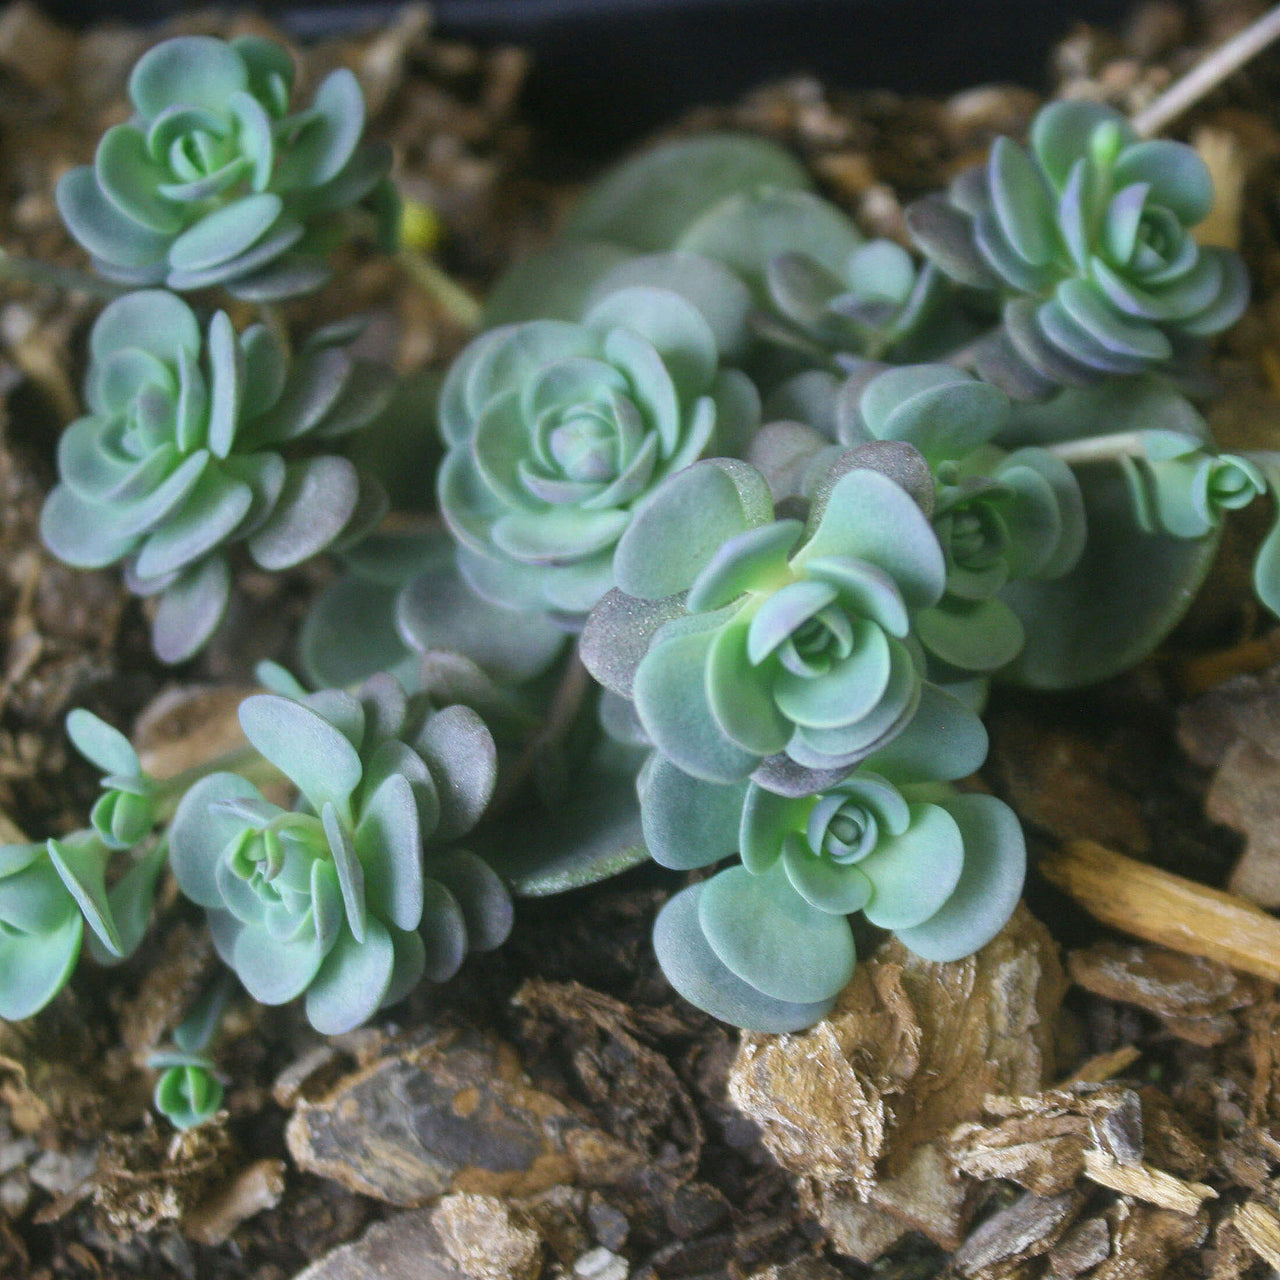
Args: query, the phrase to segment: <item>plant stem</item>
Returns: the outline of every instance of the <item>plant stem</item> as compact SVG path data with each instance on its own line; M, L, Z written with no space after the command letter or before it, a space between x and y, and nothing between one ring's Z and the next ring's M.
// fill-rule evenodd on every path
M473 296L444 272L430 259L412 247L401 245L395 257L407 274L462 328L473 331L480 327L481 306Z
M166 824L172 817L185 793L200 780L216 772L233 772L258 786L280 781L285 776L251 746L245 745L233 749L157 782L157 822Z
M108 300L113 300L128 291L125 286L117 285L81 270L12 255L0 249L0 280L12 280L53 287L68 291L77 291Z
M1143 437L1145 433L1140 431L1129 431L1065 441L1045 446L1048 451L1070 465L1115 461L1125 457L1144 457L1146 452Z
M972 371L977 356L983 347L996 335L1001 332L1002 326L998 325L941 358L941 362L963 370Z
M510 769L497 785L489 810L490 815L497 813L507 806L524 785L534 774L540 762L567 736L575 721L583 700L593 684L575 644L563 671L542 727L531 737Z
M1211 91L1280 36L1280 5L1277 5L1210 53L1188 73L1177 80L1148 106L1133 117L1131 123L1139 136L1150 137L1162 131L1172 121Z

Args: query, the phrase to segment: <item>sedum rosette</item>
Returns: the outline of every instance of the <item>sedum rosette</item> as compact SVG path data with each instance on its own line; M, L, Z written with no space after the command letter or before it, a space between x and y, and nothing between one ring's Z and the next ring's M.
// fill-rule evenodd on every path
M910 612L938 603L945 587L945 560L936 536L913 492L931 504L928 473L918 453L905 444L880 444L844 454L817 496L807 522L776 518L765 477L747 464L719 458L697 464L665 484L640 510L618 547L618 589L605 598L589 620L583 643L584 661L602 683L632 700L647 739L681 770L706 781L727 783L754 774L764 786L791 794L812 793L899 737L913 721L964 724L969 714L924 680L922 652L910 638ZM866 463L874 461L891 469L912 491Z
M719 366L720 350L711 325L698 308L671 289L637 286L611 292L588 310L582 322L538 321L503 326L482 335L454 362L441 395L440 425L448 450L438 477L440 510L459 545L459 568L476 593L496 604L580 619L614 583L614 550L638 503L666 477L689 465L718 440L743 440L758 420L758 396L745 375Z
M360 143L365 121L364 99L354 75L344 68L331 72L320 85L309 108L289 112L295 67L286 49L258 36L240 36L228 43L208 36L183 36L156 45L134 66L128 87L134 118L109 129L100 141L93 165L73 169L59 181L58 207L72 235L93 255L96 268L108 278L135 285L163 284L180 291L221 284L240 296L262 301L288 296L322 284L328 274L320 258L335 215L377 192L388 197L389 149Z
M783 798L757 786L714 789L687 779L672 784L664 761L642 781L646 840L658 861L683 867L707 865L723 852L724 832L714 836L700 813L737 810L742 861L676 894L660 912L654 928L655 949L665 974L679 993L714 1016L748 1029L775 1032L799 1030L825 1016L850 978L857 958L850 914L892 931L911 949L934 962L958 959L980 948L1000 930L1017 904L1025 872L1025 843L1015 814L992 796L954 794L936 786L898 785L864 768L817 796Z
M79 568L99 568L124 560L129 587L138 594L159 596L152 641L163 661L190 658L207 640L225 612L232 586L227 548L242 541L258 566L273 571L293 566L326 548L356 540L381 516L386 504L383 489L342 457L302 449L360 428L380 412L391 392L391 376L379 367L350 357L334 343L340 334L320 333L292 362L265 326L253 325L237 336L225 312L216 313L204 335L191 309L173 293L142 289L105 307L92 328L86 391L88 414L67 427L58 447L59 481L41 513L41 536L54 555Z
M303 805L290 811L266 800L256 786L236 774L215 772L186 794L171 825L171 863L181 891L206 909L217 950L257 1001L275 1005L305 994L307 1016L317 1029L330 1035L353 1028L404 996L423 975L441 982L457 971L468 948L484 950L502 943L511 925L511 903L504 885L479 857L462 850L438 851L438 846L470 830L488 803L497 772L493 739L475 712L457 705L432 713L421 699L407 699L396 680L380 676L367 683L360 698L332 691L310 696L305 703L275 695L254 695L241 704L240 721L250 743L300 789Z
M987 165L961 174L946 196L928 196L908 209L908 225L919 248L959 283L1000 291L1006 297L1002 343L984 353L978 368L1040 394L1060 384L1078 385L1107 374L1132 374L1152 369L1173 369L1187 342L1222 332L1238 318L1247 302L1248 282L1238 254L1197 243L1191 230L1212 209L1213 191L1209 170L1191 147L1169 140L1141 140L1122 114L1098 103L1051 102L1032 124L1030 152L1005 137L997 140Z
M1058 579L1077 564L1086 540L1086 522L1080 489L1071 468L1044 448L1028 447L1007 451L994 444L1008 426L1011 405L1005 393L948 365L924 364L885 370L865 381L851 378L838 396L833 415L837 437L848 446L876 440L907 442L918 449L933 473L935 494L932 522L946 561L946 587L942 600L914 614L912 626L934 663L963 672L990 673L1015 659L1023 644L1023 626L999 594L1009 581Z

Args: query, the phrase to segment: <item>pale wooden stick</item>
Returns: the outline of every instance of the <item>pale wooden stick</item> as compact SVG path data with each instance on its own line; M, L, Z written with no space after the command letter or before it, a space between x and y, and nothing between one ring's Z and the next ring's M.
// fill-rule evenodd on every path
M1280 982L1280 921L1242 898L1208 887L1121 855L1089 840L1073 840L1039 864L1044 875L1098 919L1122 931L1184 953L1204 957L1274 982Z
M1131 122L1138 134L1144 137L1154 136L1167 127L1169 123L1216 87L1280 36L1280 6L1279 4L1210 53L1188 73L1177 80L1142 111L1133 116Z

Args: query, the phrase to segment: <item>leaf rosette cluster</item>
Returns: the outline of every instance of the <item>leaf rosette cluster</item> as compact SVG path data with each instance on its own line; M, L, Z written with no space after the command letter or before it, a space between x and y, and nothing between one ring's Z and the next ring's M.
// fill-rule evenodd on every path
M775 518L771 492L761 472L735 460L709 459L672 478L640 509L618 547L619 585L593 612L583 638L583 659L602 684L631 699L648 741L683 771L710 782L731 782L755 773L766 787L810 793L901 736L924 706L917 733L938 717L963 737L969 714L924 679L922 653L911 637L911 612L937 604L945 588L946 562L928 517L904 485L861 463L875 458L931 502L929 476L919 453L905 444L888 444L844 454L815 500L807 522ZM696 526L681 516L698 511Z
M258 566L272 571L290 567L327 548L356 540L379 519L386 506L383 488L342 457L315 452L313 446L361 428L382 410L391 392L391 376L378 366L351 358L337 344L341 334L321 332L292 362L265 326L254 325L237 335L224 311L215 314L205 335L187 304L162 290L140 290L109 304L93 325L85 393L88 413L67 428L58 445L59 481L41 512L41 534L50 551L76 568L99 568L124 560L129 587L139 595L159 595L152 640L161 659L172 662L188 658L205 643L225 612L232 584L227 548L242 541Z
M267 800L255 785L234 773L213 773L186 792L170 830L172 867L182 892L206 909L217 951L255 999L274 1006L305 994L307 1017L326 1035L349 1030L406 994L424 976L441 982L456 972L468 950L499 946L511 926L511 901L503 884L482 860L465 850L440 848L472 828L489 801L496 774L496 749L488 730L474 711L457 705L434 712L387 676L366 683L359 698L332 690L299 701L271 694L255 695L241 704L240 722L252 746L300 790L302 807L289 811Z
M1050 103L1034 118L1028 151L1006 137L996 140L988 163L959 175L946 195L927 197L908 208L908 226L917 245L943 271L962 284L1000 291L1005 296L1002 352L1027 388L1039 394L1060 385L1078 385L1108 374L1130 375L1153 369L1172 370L1190 341L1222 332L1239 317L1247 301L1249 283L1237 253L1197 243L1190 229L1210 212L1214 193L1208 168L1191 147L1169 140L1141 140L1121 113L1097 103L1071 101Z
M109 965L133 953L142 939L152 904L155 882L164 863L166 843L159 840L138 856L108 890L107 875L113 852L94 830L84 830L43 842L0 845L0 1019L17 1020L31 1016L45 1006L67 982L75 968L85 939L96 961Z
M754 782L719 787L684 775L661 756L654 756L640 778L645 842L658 863L681 870L707 866L738 849L742 861L677 894L664 908L655 927L655 945L665 973L684 996L717 1016L757 1030L795 1030L823 1017L851 976L857 953L849 916L859 912L872 924L895 931L908 946L929 960L951 960L969 954L995 936L1016 904L1025 871L1025 847L1015 814L993 797L956 795L938 786L893 781L876 770L876 758L816 795L780 797Z
M364 99L353 73L335 69L320 83L310 107L289 111L295 71L287 50L259 36L241 36L229 42L206 36L183 36L157 44L136 63L128 83L134 118L107 130L99 144L93 165L74 168L61 179L57 191L58 207L71 234L90 252L101 275L132 285L164 284L178 292L221 284L239 296L260 301L290 296L321 284L329 275L318 255L332 232L333 216L386 187L390 150L361 143L365 120Z
M610 292L588 310L581 323L546 320L501 326L482 335L453 363L441 394L440 427L448 450L438 477L439 508L459 545L459 568L476 593L498 605L580 619L613 584L613 552L638 503L666 477L694 462L715 440L744 438L758 422L758 398L749 381L735 370L721 368L716 334L700 309L671 289L639 285Z
M838 439L849 446L876 440L905 442L918 449L933 474L935 491L932 523L945 559L945 589L941 599L913 615L914 631L936 665L964 672L990 673L1013 661L1023 646L1023 627L999 593L1011 580L1054 580L1075 567L1087 539L1083 501L1073 470L1044 448L1024 447L1008 451L994 444L1007 427L1011 406L1004 392L947 365L921 364L886 370L870 378L853 378L840 389L832 413Z

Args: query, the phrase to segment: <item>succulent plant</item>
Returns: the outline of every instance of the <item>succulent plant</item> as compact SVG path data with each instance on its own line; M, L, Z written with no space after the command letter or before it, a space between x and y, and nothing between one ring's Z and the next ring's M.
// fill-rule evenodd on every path
M290 567L320 551L360 537L386 509L384 491L343 457L310 451L305 446L339 437L363 425L379 412L390 392L390 377L381 367L350 357L337 345L341 332L320 332L292 363L264 325L253 325L237 336L225 312L215 314L205 336L189 306L170 292L141 289L108 305L92 327L86 391L88 414L68 427L59 444L59 481L41 513L41 535L53 554L76 567L95 568L125 560L128 586L139 595L159 595L152 640L160 658L173 663L189 657L206 642L225 611L232 584L226 548L242 541L257 564L272 571Z
M45 1006L67 982L80 955L85 923L90 925L89 946L99 963L112 963L132 953L141 940L151 908L156 879L163 866L166 848L163 839L141 854L108 890L106 880L112 852L95 831L86 830L43 842L0 845L0 1018L15 1020L31 1016Z
M931 479L923 459L910 445L893 442L845 452L828 472L807 520L776 518L766 478L747 464L726 459L705 460L665 482L639 510L618 546L618 586L591 614L583 639L583 660L603 684L633 701L647 739L681 770L706 781L728 783L753 774L764 786L789 794L811 794L893 741L920 715L920 727L937 716L957 727L970 715L924 681L920 651L909 640L911 611L936 605L945 587L946 565L940 544L918 499L932 505ZM945 752L946 733L934 745Z
M181 1131L192 1129L210 1121L222 1107L225 1092L212 1061L202 1053L171 1050L150 1054L146 1065L160 1072L153 1094L154 1107Z
M988 349L978 366L985 374L1039 395L1061 384L1079 385L1103 376L1174 368L1190 342L1223 331L1242 313L1249 287L1239 255L1220 248L1198 245L1190 230L1208 214L1214 198L1209 170L1191 147L1169 140L1141 140L1121 113L1095 102L1051 102L1032 123L1029 152L1007 138L997 139L987 165L960 174L945 197L930 195L907 209L908 226L917 245L942 271L963 284L999 291L1005 297L1002 342Z
M796 1030L824 1016L852 974L857 952L848 916L861 912L870 923L895 931L909 947L931 960L959 959L984 945L1004 924L1018 901L1025 871L1025 845L1017 819L1004 803L987 796L957 795L934 784L895 782L874 770L874 760L816 795L784 798L752 782L721 787L688 777L657 755L647 765L640 784L646 843L657 862L680 869L707 866L737 847L742 861L677 894L662 911L655 927L655 945L664 971L681 994L717 1017L756 1030Z
M217 1031L231 992L230 975L224 972L203 994L173 1033L173 1046L159 1049L148 1056L147 1065L160 1072L153 1094L154 1105L178 1130L185 1131L208 1122L221 1110L225 1090L212 1060L205 1051Z
M1002 391L947 365L923 364L885 370L872 377L852 378L838 394L833 416L840 442L853 446L869 440L900 440L915 446L930 466L935 482L933 525L946 561L946 587L940 601L913 614L913 631L935 661L965 672L992 672L1016 658L1023 641L1022 623L998 595L1007 582L1023 578L1052 579L1069 572L1081 556L1087 536L1083 502L1071 467L1043 448L1025 447L1009 452L992 443L1007 429L1011 403Z
M142 768L137 753L124 735L87 710L78 708L69 713L66 723L68 733L80 754L104 771L103 790L91 813L91 824L107 849L126 849L138 844L151 833L156 821L157 784Z
M877 239L854 248L839 272L832 272L803 253L780 254L769 262L765 275L773 323L761 322L756 329L767 337L820 357L827 353L878 360L899 358L919 340L917 332L936 311L945 287L941 275L930 265L919 271L908 253L893 241Z
M58 182L57 205L72 235L89 251L100 274L131 285L163 285L181 291L222 284L238 296L265 301L292 295L322 283L329 276L321 258L334 233L334 215L374 195L388 199L389 149L361 143L366 113L360 87L349 69L333 70L319 86L309 107L289 112L295 67L286 49L259 36L240 36L228 42L205 36L183 36L156 44L134 66L128 86L134 117L109 129L99 143L93 165L74 168Z
M405 995L423 975L440 982L456 972L468 948L483 950L500 944L511 926L510 898L500 880L480 859L464 850L436 850L474 826L488 801L496 775L496 753L491 735L475 712L455 705L433 713L422 698L409 699L394 678L370 679L359 698L329 690L300 701L272 694L254 695L241 704L240 722L252 746L299 788L304 806L292 812L266 800L256 786L234 773L213 773L186 792L170 828L171 864L182 892L206 909L217 950L256 1000L277 1005L306 993L307 1016L317 1029L329 1034L351 1029Z
M758 421L758 396L745 375L719 366L720 346L703 312L672 289L638 285L610 292L588 310L582 322L536 321L499 327L477 338L451 367L441 397L440 425L448 450L438 476L440 510L459 545L459 569L478 595L508 608L554 613L573 625L614 583L614 550L637 505L664 478L689 465L715 441L744 439Z

